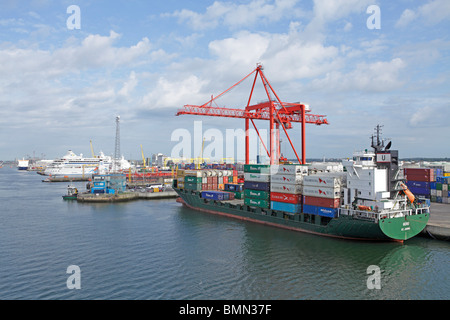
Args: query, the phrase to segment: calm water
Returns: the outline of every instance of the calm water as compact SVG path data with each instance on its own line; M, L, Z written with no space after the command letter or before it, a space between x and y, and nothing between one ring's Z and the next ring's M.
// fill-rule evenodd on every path
M41 176L33 172L20 172L14 168L3 167L0 171L0 299L218 299L434 299L450 299L450 243L418 237L403 243L372 243L337 240L283 230L206 214L185 208L173 200L145 200L119 204L85 204L63 200L61 196L66 192L67 183L44 183ZM70 274L66 273L68 265L78 265L81 271L81 289L68 290L66 282ZM367 267L377 265L381 271L381 289L367 289ZM85 190L85 183L77 183L79 190Z

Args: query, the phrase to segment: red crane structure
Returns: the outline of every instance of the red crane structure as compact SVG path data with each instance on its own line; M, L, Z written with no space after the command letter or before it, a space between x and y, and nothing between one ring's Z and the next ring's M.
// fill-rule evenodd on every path
M184 105L176 114L177 116L186 114L219 117L238 118L245 119L245 163L249 165L249 123L251 122L256 132L270 159L270 164L278 164L280 157L280 139L279 130L281 126L300 164L306 164L305 145L305 123L320 125L329 123L324 115L317 115L309 114L310 110L308 105L300 103L290 103L282 102L271 86L264 74L262 65L258 64L254 70L238 82L217 96L212 98L204 104L199 106L195 105ZM212 103L251 76L254 72L255 74L249 98L245 109L217 107L213 107ZM300 159L287 131L292 128L292 123L301 123L302 159ZM268 150L263 141L255 124L254 120L268 120L270 124L270 145ZM268 100L254 105L250 105L258 75L263 84Z

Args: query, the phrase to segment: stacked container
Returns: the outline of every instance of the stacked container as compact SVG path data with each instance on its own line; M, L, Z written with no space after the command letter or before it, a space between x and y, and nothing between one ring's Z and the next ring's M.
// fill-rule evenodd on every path
M193 170L189 169L184 171L184 189L188 190L201 191L202 189L202 171L200 170Z
M298 165L276 165L271 167L271 171L270 200L271 200L270 205L271 209L293 213L293 214L302 212L302 182L305 174L307 174L308 170L306 166Z
M338 209L337 209L340 205L341 192L343 183L342 176L318 175L304 176L303 183L303 212L305 213L323 216L333 218L337 215Z
M263 165L259 164L253 165L244 165L244 202L246 205L258 207L263 208L269 208L270 204L270 165Z

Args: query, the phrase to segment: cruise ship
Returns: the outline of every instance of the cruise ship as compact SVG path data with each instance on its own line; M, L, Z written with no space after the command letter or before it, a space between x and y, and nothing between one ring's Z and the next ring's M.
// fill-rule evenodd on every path
M119 171L128 170L130 167L130 163L122 156L114 165L114 159L109 156L105 156L103 152L100 152L100 155L92 158L87 158L83 157L83 154L77 155L70 149L67 154L61 158L55 160L45 168L44 174L49 176L56 177L61 176L65 177L67 176L76 178L77 177L88 177L94 174L105 174L110 172L113 170ZM115 164L116 168L114 168Z

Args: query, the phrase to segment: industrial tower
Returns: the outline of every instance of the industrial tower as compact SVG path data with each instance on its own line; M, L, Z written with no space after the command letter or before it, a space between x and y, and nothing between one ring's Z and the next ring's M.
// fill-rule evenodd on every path
M117 116L116 119L116 129L115 146L115 150L113 164L113 172L117 172L118 168L117 169L120 156L120 116Z

